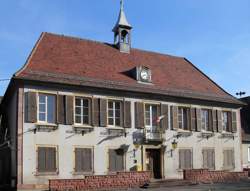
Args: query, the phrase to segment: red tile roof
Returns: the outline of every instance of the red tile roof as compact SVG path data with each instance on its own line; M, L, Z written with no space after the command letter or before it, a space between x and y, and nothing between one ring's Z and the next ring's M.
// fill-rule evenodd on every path
M132 49L130 54L120 53L118 49L109 44L58 35L47 33L43 33L33 51L25 66L20 71L15 74L15 78L31 79L35 80L48 81L71 84L96 86L99 87L119 89L124 89L133 91L146 92L169 95L198 98L208 100L216 100L224 102L239 103L236 99L227 93L187 60L184 58L146 51L136 49ZM134 79L126 74L126 72L140 65L150 68L152 72L152 85L143 84L139 83Z

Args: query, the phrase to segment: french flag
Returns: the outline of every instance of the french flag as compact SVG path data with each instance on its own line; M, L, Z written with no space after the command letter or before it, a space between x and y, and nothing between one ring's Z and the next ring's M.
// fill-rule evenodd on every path
M162 122L161 121L165 116L166 115L162 115L160 117L159 115L156 119L156 122L158 123Z

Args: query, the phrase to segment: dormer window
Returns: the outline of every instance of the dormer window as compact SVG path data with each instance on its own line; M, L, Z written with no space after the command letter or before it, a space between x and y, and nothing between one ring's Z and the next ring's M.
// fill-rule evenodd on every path
M150 83L152 82L151 74L151 70L147 67L141 66L139 67L137 67L137 81L141 82Z

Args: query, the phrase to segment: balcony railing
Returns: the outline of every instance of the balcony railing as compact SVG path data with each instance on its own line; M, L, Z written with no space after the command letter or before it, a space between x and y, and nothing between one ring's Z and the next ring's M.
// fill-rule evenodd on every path
M160 143L163 139L163 132L161 128L159 127L154 126L152 127L145 127L144 136L146 142L156 141L159 142L160 140Z

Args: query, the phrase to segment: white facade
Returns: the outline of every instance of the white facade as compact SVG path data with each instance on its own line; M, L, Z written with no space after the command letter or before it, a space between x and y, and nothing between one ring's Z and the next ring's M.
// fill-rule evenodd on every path
M32 91L37 91L57 94L98 97L110 99L124 99L131 102L131 128L126 129L127 136L113 137L107 136L107 130L111 127L93 127L93 131L84 135L71 133L72 125L58 125L58 129L52 132L34 132L30 130L35 128L36 124L28 123L23 123L23 177L23 184L48 184L48 179L52 179L56 178L60 179L83 178L85 175L76 175L74 172L74 147L93 148L93 170L95 175L101 175L108 174L108 149L117 149L124 145L128 145L129 147L125 155L125 168L127 172L136 165L142 170L146 170L146 149L161 149L161 172L163 178L182 178L182 171L179 167L179 154L178 150L184 148L188 148L192 149L192 163L194 169L199 169L203 167L202 149L211 148L215 149L215 170L223 170L223 149L231 149L234 151L235 167L232 171L242 171L241 156L241 136L240 131L241 127L239 110L233 110L229 108L215 108L206 106L181 104L151 100L142 100L146 103L163 103L169 106L174 105L202 108L233 111L237 112L237 133L232 134L234 138L230 137L222 137L221 133L214 133L212 137L207 138L201 137L201 132L193 132L190 136L177 138L176 136L180 130L172 130L169 127L163 134L164 138L162 144L156 145L145 144L139 146L133 144L133 133L138 132L143 132L143 130L135 128L135 110L134 106L136 101L142 101L141 99L117 97L112 97L100 95L90 95L83 93L61 92L50 90L26 87L23 92ZM37 146L55 146L57 149L57 159L58 173L51 175L39 175L37 172ZM177 149L172 149L172 143L175 139L177 143ZM24 117L24 109L23 111L23 119Z

